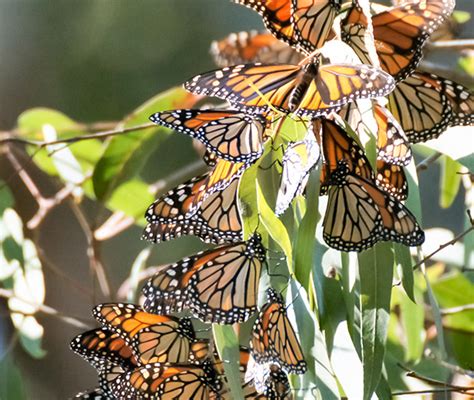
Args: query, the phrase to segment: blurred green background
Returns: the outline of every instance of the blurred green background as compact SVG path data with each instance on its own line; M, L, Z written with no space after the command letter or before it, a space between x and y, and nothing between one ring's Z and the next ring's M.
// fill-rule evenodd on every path
M17 116L28 108L42 106L54 108L79 121L88 122L118 120L152 96L183 81L193 75L214 68L208 52L210 42L231 32L262 28L261 19L254 13L227 0L0 0L0 130L8 130L14 127ZM13 352L15 362L21 372L27 397L33 399L62 399L96 384L96 374L88 364L68 350L69 340L79 331L57 320L41 316L40 320L45 326L44 346L48 353L44 359L33 360L17 345ZM87 287L91 282L85 250L85 240L68 206L61 206L50 215L40 229L41 240L52 261L69 277ZM424 227L443 226L457 233L463 229L463 197L459 196L450 209L443 210L438 207L439 171L434 167L421 175L424 211ZM46 268L46 304L83 318L89 318L92 305L101 299L91 298L75 288L68 280ZM145 247L145 243L139 241L140 229L134 228L107 243L104 256L115 286L127 276L129 267L139 250ZM166 144L166 157L157 154L147 165L147 178L150 182L165 176L176 168L196 158L189 139L176 135ZM153 258L158 263L173 261L197 248L199 242L193 239L184 239L157 247ZM37 205L20 182L13 181L16 208L26 222L33 214ZM0 356L7 350L12 331L6 309L0 300ZM45 195L53 195L57 188L31 165L27 168L38 178ZM0 159L0 178L5 179L13 175L12 166ZM456 8L474 13L474 1L459 0ZM462 28L461 37L474 37L474 25L471 21ZM455 69L456 59L441 53L433 55Z

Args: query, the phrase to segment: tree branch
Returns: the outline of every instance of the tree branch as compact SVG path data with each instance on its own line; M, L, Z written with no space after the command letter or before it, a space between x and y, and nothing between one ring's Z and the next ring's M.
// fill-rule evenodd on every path
M445 248L454 244L467 235L473 231L474 231L474 221L473 221L469 210L467 211L471 224L471 226L466 230L451 240L439 246L439 248L427 256L417 263L412 267L414 270L426 263L426 261L430 260L433 256Z
M49 306L42 304L33 303L27 300L17 297L13 291L2 288L0 288L0 297L8 299L17 299L22 302L27 303L37 308L37 311L47 315L55 317L65 322L70 325L83 329L87 329L91 327L78 319L64 314ZM11 313L16 313L25 315L29 315L31 314L26 314L20 311L10 309Z
M4 132L3 136L0 140L0 144L7 143L14 143L37 146L38 147L43 148L50 145L61 144L70 144L81 141L85 140L96 139L101 139L116 135L147 129L152 127L156 127L156 125L152 123L144 123L146 124L138 125L133 127L113 129L111 130L78 136L73 137L64 139L60 139L52 141L41 141L25 139L17 137L11 134L9 135Z

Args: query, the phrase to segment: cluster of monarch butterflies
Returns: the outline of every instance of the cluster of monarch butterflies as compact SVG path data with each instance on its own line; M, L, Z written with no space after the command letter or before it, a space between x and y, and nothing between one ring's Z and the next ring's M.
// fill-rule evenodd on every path
M453 12L454 0L411 0L372 14L374 43L380 66L371 66L372 57L366 47L367 18L357 0L350 3L339 0L232 0L259 12L268 32L241 32L212 44L211 51L219 69L196 76L183 84L188 91L225 100L227 105L198 109L182 109L156 112L150 118L153 122L190 136L205 145L209 171L176 187L150 205L145 216L148 223L143 234L144 239L157 243L186 235L194 235L216 247L160 268L143 288L143 307L127 304L104 304L94 308L94 315L102 327L77 336L71 343L71 348L98 370L99 387L76 398L117 399L183 399L232 398L222 371L224 364L208 339L197 338L191 319L174 317L173 313L187 312L202 322L224 324L243 323L256 314L248 349L240 348L240 367L244 397L251 399L292 399L287 373L304 374L307 368L301 347L286 312L285 302L281 294L270 288L266 292L267 302L258 309L260 275L266 263L266 251L257 232L244 240L239 191L244 172L259 160L278 135L283 121L290 117L305 126L306 136L300 141L286 141L281 163L281 180L274 209L277 216L285 212L296 195L303 194L312 169L320 162L320 196L329 196L323 223L323 236L327 245L340 251L362 251L381 241L393 241L409 246L422 245L425 236L414 216L402 203L408 197L408 185L404 169L412 160L411 144L436 138L450 126L474 124L474 95L461 85L418 69L425 43ZM330 64L321 55L326 42L333 40L346 43L362 64ZM372 131L376 147L375 160L370 163L361 142ZM379 101L387 96L386 107Z

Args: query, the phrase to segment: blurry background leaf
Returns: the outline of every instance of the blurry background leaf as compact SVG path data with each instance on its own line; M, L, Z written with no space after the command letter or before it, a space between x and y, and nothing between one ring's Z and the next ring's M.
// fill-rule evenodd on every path
M461 177L460 173L463 167L457 162L453 160L448 156L443 156L441 162L442 167L441 172L441 186L440 184L441 194L440 203L441 207L446 208L450 207L454 201L459 191L460 186L461 182Z
M94 190L98 200L105 201L120 184L133 177L139 173L149 157L171 132L171 130L158 126L116 136L109 140L102 156L97 164L93 176ZM190 108L195 101L195 97L186 92L181 88L174 88L156 96L131 113L129 117L123 122L122 127L128 128L151 122L148 117L154 112L178 108Z

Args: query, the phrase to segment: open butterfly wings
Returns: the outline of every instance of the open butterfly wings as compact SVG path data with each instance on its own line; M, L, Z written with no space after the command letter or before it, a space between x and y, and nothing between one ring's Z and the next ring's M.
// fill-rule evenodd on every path
M302 374L307 370L307 366L300 345L286 313L286 309L281 295L271 288L266 290L268 299L266 304L262 307L252 330L250 345L251 353L256 362L260 364L269 363L275 363L281 366L286 372L291 373Z
M426 1L416 1L391 8L372 17L373 31L377 53L383 70L394 76L397 81L402 81L413 73L422 59L422 49L425 42L430 36L445 20L454 10L455 0L428 0ZM364 35L367 28L367 20L357 2L351 9L342 23L343 38L355 51L363 63L370 63L370 58L364 44Z
M384 96L391 92L395 86L393 78L381 70L365 65L356 65L336 64L320 66L316 64L307 64L301 67L287 64L262 65L258 64L245 64L213 71L194 77L183 84L187 90L193 93L218 97L228 101L234 106L242 111L253 113L265 113L275 108L285 113L292 112L297 115L315 117L325 115L338 109L349 102L358 99L372 98Z
M220 158L234 162L252 162L259 158L263 151L264 133L268 123L264 116L244 114L237 111L203 110L172 110L153 114L150 118L152 122L162 125L188 135L202 142L210 152L214 153Z
M70 346L71 350L82 357L87 361L95 368L100 371L108 365L120 366L129 369L137 365L137 361L131 349L123 339L117 334L102 328L88 331L78 335L71 341Z
M228 324L247 320L256 311L257 294L260 275L265 256L265 250L261 244L259 236L254 235L246 242L223 246L216 249L200 253L193 257L183 260L164 269L156 274L145 286L143 290L146 297L144 307L147 311L162 314L182 310L188 306L193 314L204 321Z
M472 125L474 121L474 94L462 86L444 78L431 74L418 71L404 81L399 83L396 88L388 97L388 109L399 122L411 143L422 142L439 137L449 126L462 125Z
M143 364L158 362L165 362L180 363L189 361L190 343L195 340L195 334L191 321L187 318L178 318L170 316L163 316L146 313L142 308L131 304L109 303L100 305L94 308L93 313L95 317L101 324L122 337L132 349L137 359Z

